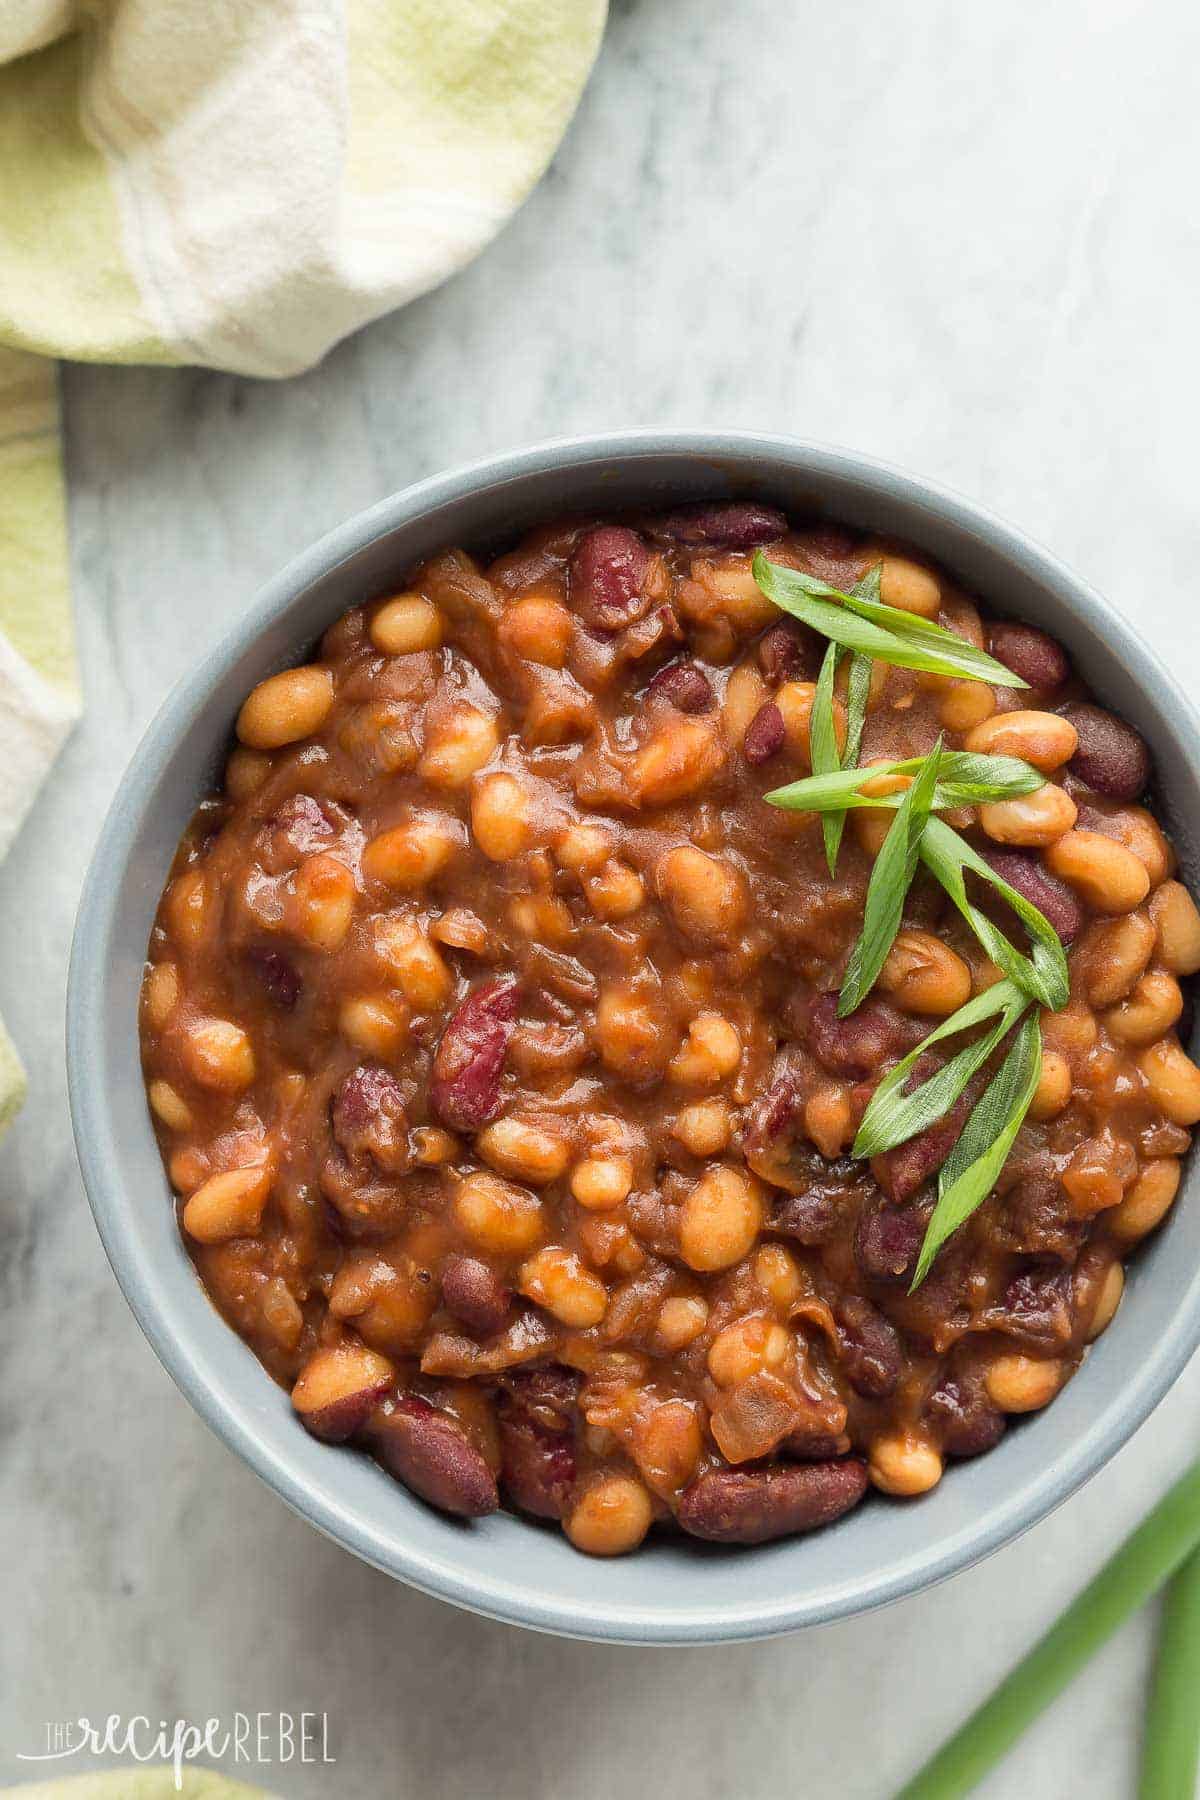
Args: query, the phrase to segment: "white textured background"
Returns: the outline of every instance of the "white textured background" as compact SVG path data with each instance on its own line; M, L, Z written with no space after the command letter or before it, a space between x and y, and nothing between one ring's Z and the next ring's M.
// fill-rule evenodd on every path
M17 1780L48 1719L113 1711L171 1717L302 1706L330 1713L336 1771L260 1771L281 1794L445 1800L606 1800L614 1793L677 1800L886 1797L1027 1646L1200 1445L1195 1368L1102 1479L989 1564L885 1613L778 1643L698 1651L637 1651L557 1643L459 1615L363 1568L294 1519L198 1422L154 1362L106 1267L77 1178L66 1113L60 1021L72 911L93 836L129 752L166 688L286 557L352 510L442 466L541 436L626 424L748 425L852 444L954 485L1015 519L1098 582L1197 687L1195 572L1200 11L1182 0L736 0L617 0L603 57L575 125L544 185L492 251L452 286L346 344L310 377L277 387L206 374L73 368L65 379L74 560L88 715L0 879L0 1005L29 1058L35 1096L0 1155L0 1480L5 1610L0 1649L0 1772ZM1151 1620L1125 1631L981 1791L991 1800L1131 1797Z

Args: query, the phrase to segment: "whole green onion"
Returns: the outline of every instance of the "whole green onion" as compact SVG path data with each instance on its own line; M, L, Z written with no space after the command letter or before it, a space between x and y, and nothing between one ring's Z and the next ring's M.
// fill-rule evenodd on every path
M1176 1483L1055 1624L1009 1676L901 1792L895 1800L954 1800L969 1793L1026 1729L1061 1692L1112 1633L1160 1588L1200 1544L1200 1461ZM1195 1688L1189 1672L1184 1683L1188 1692L1163 1696L1167 1719L1195 1704ZM1155 1800L1176 1800L1189 1789L1164 1787L1142 1791ZM1193 1641L1193 1659L1195 1631L1184 1634Z
M1159 1638L1152 1693L1144 1728L1142 1768L1139 1790L1140 1800L1190 1800L1195 1793L1200 1749L1200 1551L1194 1551L1179 1571L1168 1589Z

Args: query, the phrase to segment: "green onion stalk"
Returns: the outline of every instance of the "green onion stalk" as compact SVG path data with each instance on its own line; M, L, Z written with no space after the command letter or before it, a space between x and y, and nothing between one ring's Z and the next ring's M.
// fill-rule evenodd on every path
M1168 1591L1158 1645L1152 1692L1144 1732L1140 1800L1193 1800L1200 1760L1200 1550L1193 1552L1176 1575Z
M1198 1461L1171 1489L1035 1647L901 1792L895 1800L954 1800L969 1794L1125 1620L1137 1611L1192 1557L1192 1562L1169 1606L1149 1727L1141 1800L1190 1800L1187 1769L1195 1769L1197 1699L1200 1694L1200 1582L1194 1554L1200 1544L1200 1465Z

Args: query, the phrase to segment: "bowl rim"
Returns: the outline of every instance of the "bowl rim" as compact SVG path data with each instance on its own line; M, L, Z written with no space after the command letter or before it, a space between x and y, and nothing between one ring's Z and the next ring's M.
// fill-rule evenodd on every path
M975 537L1051 591L1069 616L1103 633L1147 703L1185 743L1191 762L1200 765L1200 719L1168 668L1099 592L1025 532L954 490L859 452L791 436L745 430L647 428L547 439L521 449L490 455L420 480L357 513L301 551L255 594L237 621L166 695L122 773L95 845L81 893L69 965L66 1017L68 1090L75 1143L86 1192L108 1260L128 1303L164 1368L208 1425L293 1511L359 1558L418 1589L483 1616L559 1635L619 1643L678 1645L760 1639L872 1610L947 1579L1024 1534L1087 1482L1133 1434L1171 1387L1200 1342L1200 1268L1157 1342L1156 1354L1125 1374L1118 1397L1032 1480L991 1505L989 1525L932 1542L885 1573L869 1572L817 1604L792 1591L768 1605L615 1606L597 1595L569 1603L494 1571L488 1580L462 1570L453 1558L400 1547L387 1556L352 1510L314 1493L301 1472L257 1438L223 1392L205 1381L192 1346L175 1332L159 1272L139 1253L118 1167L109 1158L101 1008L91 1000L100 990L118 889L158 775L169 766L185 733L238 659L318 583L377 539L447 504L525 476L553 471L566 478L590 464L667 457L693 458L744 479L751 463L857 486L864 494L887 495Z

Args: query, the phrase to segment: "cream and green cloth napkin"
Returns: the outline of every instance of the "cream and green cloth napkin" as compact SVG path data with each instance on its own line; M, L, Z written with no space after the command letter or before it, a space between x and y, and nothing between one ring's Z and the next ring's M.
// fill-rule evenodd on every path
M469 261L499 229L541 176L568 123L601 42L607 0L0 0L0 750L8 778L0 785L0 856L5 851L78 710L52 358L212 366L252 376L283 377L309 368L341 337L435 286ZM20 1102L20 1064L0 1034L0 1130Z
M234 1781L215 1771L191 1768L183 1771L181 1787L176 1786L172 1767L163 1766L151 1768L124 1768L52 1779L0 1790L0 1800L117 1800L273 1800L265 1790Z
M166 1765L152 1768L124 1768L52 1779L0 1790L0 1800L10 1796L15 1800L273 1800L265 1790L235 1781L215 1771L191 1768L183 1771L181 1787L176 1786L172 1767Z
M59 446L55 365L0 348L0 771L0 858L5 854L81 708L71 620L64 494ZM7 1128L25 1096L25 1074L16 1048L0 1021L0 1134Z

